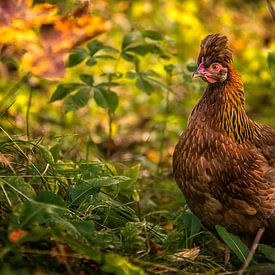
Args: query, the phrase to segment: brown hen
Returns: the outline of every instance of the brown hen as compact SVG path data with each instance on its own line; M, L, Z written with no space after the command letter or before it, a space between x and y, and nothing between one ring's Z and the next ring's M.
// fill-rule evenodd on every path
M176 146L173 157L173 168L175 178L184 195L189 206L194 214L201 218L206 227L213 231L215 225L222 225L232 232L244 236L254 236L261 227L265 227L265 238L270 242L275 240L275 131L267 126L258 124L247 116L244 106L244 88L241 79L232 63L232 52L228 46L228 38L214 33L213 35L209 35L202 41L198 61L198 68L193 77L200 77L209 84L202 97L191 113L186 130L182 135Z

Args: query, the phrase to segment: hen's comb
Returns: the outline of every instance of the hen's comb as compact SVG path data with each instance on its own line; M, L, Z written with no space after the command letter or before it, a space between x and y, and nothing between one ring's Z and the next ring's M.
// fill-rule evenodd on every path
M204 63L206 67L210 65L212 63L217 62L225 65L232 62L232 51L228 46L228 40L226 36L222 36L219 34L210 34L203 39L201 43L201 48L197 63L199 64L202 62L202 58L204 58Z

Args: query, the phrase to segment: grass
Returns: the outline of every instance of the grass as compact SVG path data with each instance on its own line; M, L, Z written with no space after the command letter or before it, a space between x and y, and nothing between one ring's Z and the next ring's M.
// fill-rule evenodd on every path
M87 162L83 161L75 162L59 158L59 154L48 149L38 141L29 142L15 139L2 129L2 137L0 141L1 156L0 185L1 214L0 231L0 251L1 274L32 274L36 272L60 274L88 274L92 271L96 274L148 274L224 273L228 274L240 267L241 261L233 254L229 265L225 265L223 260L224 246L210 233L204 229L199 219L190 212L168 169L153 173L138 165L127 166L120 163ZM262 255L261 262L268 263Z

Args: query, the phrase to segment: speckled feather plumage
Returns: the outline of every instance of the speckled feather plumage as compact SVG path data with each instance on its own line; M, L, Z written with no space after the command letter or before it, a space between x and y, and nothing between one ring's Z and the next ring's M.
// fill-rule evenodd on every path
M244 105L244 91L242 82L232 63L232 53L227 44L227 38L216 35L206 37L203 41L197 64L201 62L202 55L209 62L221 62L228 67L229 76L227 80L221 83L209 84L200 100L190 116L187 127L176 146L173 158L173 168L176 181L183 192L187 202L193 212L201 218L203 222L208 228L213 229L216 224L222 225L231 231L241 235L254 235L260 227L266 227L266 237L269 242L275 234L275 131L267 126L261 125L253 121L246 115Z

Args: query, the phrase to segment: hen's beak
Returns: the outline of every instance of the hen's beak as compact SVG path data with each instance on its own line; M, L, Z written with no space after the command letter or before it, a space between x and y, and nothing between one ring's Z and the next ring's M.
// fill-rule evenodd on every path
M204 77L205 74L203 70L199 69L198 69L193 73L192 78L194 79L202 77Z

